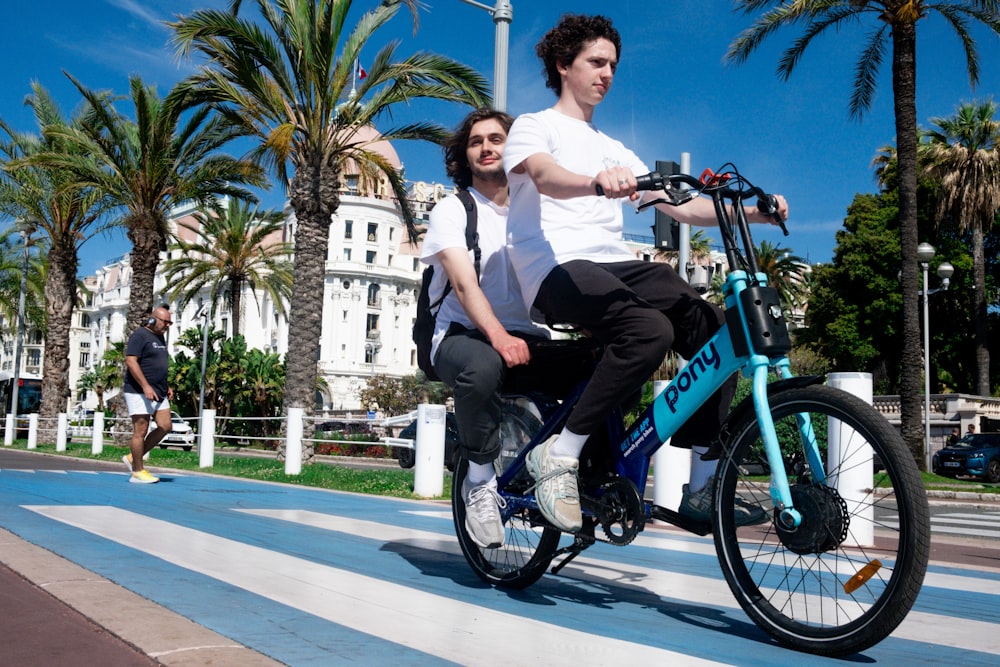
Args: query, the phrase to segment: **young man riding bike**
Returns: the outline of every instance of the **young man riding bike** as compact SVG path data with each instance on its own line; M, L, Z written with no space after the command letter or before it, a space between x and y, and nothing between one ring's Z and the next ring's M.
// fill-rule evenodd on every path
M661 192L636 192L636 176L650 171L633 152L595 127L594 110L609 92L620 57L621 38L609 20L601 16L566 15L535 47L545 69L546 83L559 97L553 108L519 117L511 128L504 155L511 199L508 226L509 253L527 307L542 312L547 322L570 323L584 330L604 346L603 356L563 431L529 453L526 465L538 484L536 495L543 516L558 528L573 533L582 527L577 476L579 457L588 438L620 402L650 377L671 348L688 358L720 328L724 320L720 309L701 298L668 264L638 261L622 240L622 201L637 207L644 201L666 196ZM700 460L729 410L736 382L735 376L676 433L670 444L693 449L690 483L685 486L679 513L698 520L709 520L715 462ZM711 202L701 197L679 206L656 205L679 221L698 226L715 226L718 222ZM737 504L738 522L749 523L759 520L751 511ZM764 223L772 220L750 206L746 209L748 220ZM789 210L784 199L778 196L779 214L785 219Z

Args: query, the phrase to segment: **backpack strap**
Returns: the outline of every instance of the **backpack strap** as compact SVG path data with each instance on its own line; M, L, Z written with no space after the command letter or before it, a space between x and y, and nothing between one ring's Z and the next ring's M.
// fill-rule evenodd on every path
M478 221L478 210L474 199L467 189L462 188L457 190L455 194L462 203L466 211L467 217L465 234L468 249L472 251L475 271L478 279L481 275L481 250L479 246ZM432 309L440 306L453 287L447 280L440 297L429 307Z

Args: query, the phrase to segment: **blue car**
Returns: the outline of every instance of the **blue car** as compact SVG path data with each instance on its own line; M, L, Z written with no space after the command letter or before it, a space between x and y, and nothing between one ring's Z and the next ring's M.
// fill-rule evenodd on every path
M935 474L948 477L967 476L976 477L991 483L1000 482L1000 433L968 434L953 445L945 447L934 454L932 467Z

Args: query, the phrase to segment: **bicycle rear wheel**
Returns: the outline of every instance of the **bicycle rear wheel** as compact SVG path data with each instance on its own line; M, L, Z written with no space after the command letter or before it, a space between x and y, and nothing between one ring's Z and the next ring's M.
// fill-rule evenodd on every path
M769 400L796 509L803 514L802 524L793 530L780 527L769 493L769 479L756 417L752 411L730 430L729 454L720 461L716 482L713 527L716 549L726 580L742 608L758 626L785 646L820 655L841 656L865 650L885 638L898 626L914 604L926 571L930 541L926 495L913 457L894 428L871 406L845 392L819 385L777 391ZM798 415L809 414L823 462L827 480L821 484L805 461ZM734 505L757 506L768 513L763 524L737 527ZM863 469L865 483L850 482ZM874 473L873 455L885 469Z
M536 510L512 509L505 521L505 543L499 548L483 548L473 541L465 527L465 505L462 498L461 491L468 469L468 461L463 456L459 461L453 476L452 504L455 529L463 554L473 571L482 579L494 585L508 588L521 589L533 584L544 574L558 546L561 531L542 524ZM504 401L501 434L503 450L497 461L497 466L508 464L531 439L540 426L538 419L528 410L513 401Z

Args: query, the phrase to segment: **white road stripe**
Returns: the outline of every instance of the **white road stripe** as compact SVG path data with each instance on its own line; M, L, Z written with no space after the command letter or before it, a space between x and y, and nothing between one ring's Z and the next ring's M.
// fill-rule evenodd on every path
M699 576L656 569L645 569L640 572L626 571L629 565L580 556L562 571L566 576L606 585L611 578L616 583L627 585L634 583L657 595L674 599L695 600L701 604L734 609L739 608L728 586L720 576ZM364 536L377 541L411 540L420 545L451 553L461 553L455 538L445 539L436 533L304 510L240 510L246 513L294 522L321 529ZM1000 624L964 618L960 624L950 621L951 617L925 612L910 612L901 625L892 633L893 637L923 642L932 637L941 645L991 653L996 651L995 637L1000 633ZM1000 582L971 576L929 573L923 585L1000 596ZM667 544L687 541L650 538L653 548L670 549ZM937 630L947 622L949 629L948 636L943 638Z
M499 654L512 664L538 664L607 665L629 655L629 660L650 661L654 664L721 665L686 654L599 636L509 614L419 591L408 587L230 540L112 507L96 506L26 506L25 508L226 583L358 631L377 635L388 641L463 664L494 664ZM418 531L381 526L380 533L391 532L394 540L406 539ZM359 526L381 525L347 520L346 529L354 535ZM441 536L433 535L434 542L445 543Z

